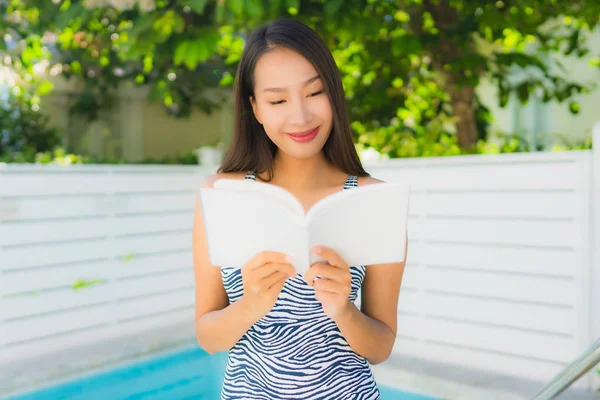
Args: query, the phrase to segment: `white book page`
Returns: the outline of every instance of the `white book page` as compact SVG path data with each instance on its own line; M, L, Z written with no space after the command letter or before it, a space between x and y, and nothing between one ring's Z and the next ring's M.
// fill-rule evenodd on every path
M320 245L332 248L350 265L368 265L403 261L405 257L405 244L408 218L409 186L400 184L380 183L347 190L323 200L309 212L309 247ZM310 264L323 260L311 253Z
M293 212L300 216L304 217L304 208L294 195L284 189L271 184L257 181L232 179L220 179L214 182L213 187L225 189L257 192L263 195L280 200Z
M303 219L291 210L289 204L275 196L265 195L265 193L251 190L233 190L221 188L200 188L200 197L207 239L209 257L212 265L223 267L230 267L241 268L255 255L264 250L286 253L294 257L292 264L299 272L307 269L308 263L308 238L307 229ZM250 187L256 183L248 182Z

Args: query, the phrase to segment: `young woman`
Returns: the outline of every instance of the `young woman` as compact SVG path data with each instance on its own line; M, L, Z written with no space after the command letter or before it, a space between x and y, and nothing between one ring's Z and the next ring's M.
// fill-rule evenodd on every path
M350 266L333 250L319 246L312 250L328 261L322 264L313 264L304 276L297 275L287 255L266 250L248 261L242 269L212 267L208 258L200 204L197 198L193 238L196 290L195 328L199 345L209 353L230 351L221 395L224 399L379 399L380 395L369 365L380 363L388 358L394 345L397 327L397 305L405 263L384 264L369 266ZM320 37L307 26L292 20L278 20L258 28L247 42L237 71L235 85L235 130L232 144L218 172L204 181L204 187L211 187L215 180L223 178L258 180L284 188L296 196L307 211L318 201L338 191L383 182L369 176L362 167L352 141L341 79L332 55ZM361 309L354 304L360 289L361 293Z

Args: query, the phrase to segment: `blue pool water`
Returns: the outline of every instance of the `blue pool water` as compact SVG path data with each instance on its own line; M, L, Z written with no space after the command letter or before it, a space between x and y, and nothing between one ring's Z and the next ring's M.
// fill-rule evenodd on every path
M61 399L78 400L174 400L195 399L212 400L219 399L221 386L224 374L227 354L210 355L199 348L190 349L117 368L20 395L11 397L7 400L57 400ZM434 398L380 386L382 400L435 400Z

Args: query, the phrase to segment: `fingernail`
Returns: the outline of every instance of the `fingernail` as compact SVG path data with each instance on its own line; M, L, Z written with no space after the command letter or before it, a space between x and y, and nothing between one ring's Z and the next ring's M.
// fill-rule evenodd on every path
M289 255L287 255L285 259L285 261L289 263L290 262L293 260L293 257Z
M321 252L321 248L319 247L314 247L313 250L314 254L319 255Z

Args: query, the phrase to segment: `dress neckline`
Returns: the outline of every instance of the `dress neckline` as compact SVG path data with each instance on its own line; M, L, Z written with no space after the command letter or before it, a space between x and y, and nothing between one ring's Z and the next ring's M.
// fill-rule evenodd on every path
M358 176L349 174L343 186L342 191L345 190L356 187L358 187ZM256 174L252 171L250 171L245 175L244 180L247 180L256 181Z

